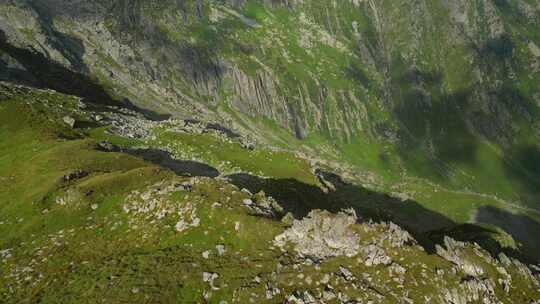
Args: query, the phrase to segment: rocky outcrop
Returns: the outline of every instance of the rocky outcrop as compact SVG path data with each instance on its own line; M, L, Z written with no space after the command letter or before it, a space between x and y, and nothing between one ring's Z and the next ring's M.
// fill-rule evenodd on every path
M354 211L346 212L341 212L336 215L331 214L325 211L315 210L310 212L308 216L301 220L295 220L292 226L286 230L283 234L277 235L273 243L277 246L283 248L289 243L293 246L296 253L301 257L316 260L322 260L330 257L343 256L351 257L357 255L360 249L358 235L349 227L357 222L357 218Z
M465 248L465 243L456 241L449 237L445 236L444 241L445 248L439 245L436 245L436 251L438 255L450 262L454 264L462 271L467 275L473 277L479 277L485 273L482 267L469 260L464 256L463 251Z
M389 265L392 263L392 259L386 253L384 249L374 244L371 244L366 246L362 247L361 251L364 257L364 264L367 266L376 266L381 264L384 265Z
M439 297L440 301L445 304L461 304L474 303L480 301L486 304L495 304L502 303L495 294L495 285L493 281L488 279L483 280L475 279L468 279L461 283L457 289L453 289L451 290L445 289Z
M386 228L384 233L382 235L381 241L387 240L390 244L391 247L395 248L399 248L408 245L416 244L416 240L409 234L409 232L403 229L399 226L394 223L390 222L390 223L385 224Z
M124 212L130 215L129 224L132 229L138 229L143 228L145 223L149 220L153 223L158 223L167 219L173 218L176 222L174 229L180 233L192 227L198 227L200 224L200 219L197 215L197 207L191 203L179 204L170 199L170 193L181 191L189 191L193 182L186 182L182 183L162 181L149 187L142 192L137 190L132 192L125 200L123 207Z

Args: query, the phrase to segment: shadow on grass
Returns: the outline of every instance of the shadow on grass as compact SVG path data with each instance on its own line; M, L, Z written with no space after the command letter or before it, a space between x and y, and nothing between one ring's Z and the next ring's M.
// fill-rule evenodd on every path
M416 202L411 200L403 201L388 195L345 182L338 175L318 170L317 175L321 184L326 186L320 187L300 182L293 178L283 179L263 178L247 174L234 174L226 177L230 182L240 188L245 188L254 193L263 191L277 200L286 212L290 212L298 219L305 217L311 210L318 209L336 212L348 208L354 208L362 220L391 221L408 230L428 252L434 252L434 247L438 239L431 239L428 232L437 231L459 227L457 223L440 214L427 209ZM220 175L218 170L208 165L192 161L176 160L167 152L155 149L132 149L119 147L106 142L100 142L97 147L99 151L126 153L143 159L154 164L170 169L180 176L197 176L216 177ZM495 232L488 229L475 226L476 231L488 235Z
M143 159L148 162L167 168L174 172L180 176L194 176L217 177L221 174L218 170L206 164L194 161L174 159L169 152L156 149L134 149L124 148L104 142L99 144L98 145L97 150L104 152L116 152L129 154Z
M499 227L512 236L519 244L522 251L536 253L536 255L540 255L540 239L537 234L540 230L540 223L523 214L515 214L496 208L489 206L484 206L479 209L476 215L476 221L480 223L490 224Z
M529 207L536 210L540 210L540 207L538 203L538 198L540 198L540 148L533 145L525 145L516 147L505 155L505 172L509 178L519 181L521 186L526 190L519 193L520 199Z
M392 221L410 232L421 245L425 248L427 252L434 253L436 244L442 244L444 234L461 241L475 241L495 256L501 252L525 261L533 262L540 259L540 251L531 251L532 247L523 247L523 252L501 247L495 239L496 231L488 228L470 224L460 224L439 213L427 209L417 202L410 200L404 201L384 193L374 191L343 181L340 176L328 172L318 171L317 174L321 183L327 185L325 189L300 182L294 179L282 179L262 178L246 174L234 174L227 177L232 183L241 188L245 188L254 193L261 191L275 198L286 211L292 213L296 219L302 218L314 209L319 209L337 212L345 208L353 208L362 220L387 221ZM536 231L540 231L539 226Z

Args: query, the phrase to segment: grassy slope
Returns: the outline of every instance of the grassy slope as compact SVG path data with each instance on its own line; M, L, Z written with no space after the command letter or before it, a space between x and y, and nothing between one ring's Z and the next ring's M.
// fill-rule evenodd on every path
M13 248L14 259L7 260L2 265L2 277L0 289L4 299L18 299L52 301L65 301L82 300L95 301L103 296L114 301L134 300L130 289L146 283L122 265L127 264L152 272L147 279L160 281L153 290L166 293L161 295L162 299L194 301L201 298L199 278L202 272L185 265L185 259L199 260L201 247L212 248L208 243L220 242L229 246L234 242L238 250L248 250L257 243L252 238L260 238L260 234L243 233L241 238L232 241L228 235L235 220L240 219L248 232L257 230L254 218L238 215L209 214L201 216L204 227L212 227L212 237L200 243L202 229L180 238L174 233L155 234L141 242L142 232L127 232L125 225L120 224L112 230L113 223L127 222L120 209L123 198L130 190L139 189L158 180L173 177L170 173L130 156L113 153L105 153L94 150L95 141L88 139L62 140L57 135L65 132L72 136L81 135L59 123L61 117L52 114L39 103L44 98L54 99L54 103L63 100L64 96L36 94L28 94L14 100L3 101L0 107L2 126L0 134L1 151L0 172L1 179L0 209L1 229L0 248ZM205 198L205 208L210 208L209 203L222 199L216 185L201 185L200 191ZM79 199L64 207L53 202L56 195L72 190L83 194ZM178 265L176 269L154 269L167 247L176 253L165 255ZM77 170L82 170L91 173L87 177L70 183L61 181L63 176ZM119 290L102 294L112 275L128 271L116 284ZM10 266L27 264L30 270L21 273L11 272L14 276L9 277ZM217 222L212 225L206 222L211 217L227 218L228 231ZM177 285L178 272L191 277L193 284ZM7 297L8 288L14 288L16 296ZM29 106L24 101L34 99L40 101ZM99 208L95 212L90 208L91 204L97 204ZM184 245L195 240L195 248ZM144 252L152 254L145 257Z
M222 140L211 134L197 134L177 133L164 130L156 130L158 140L149 143L154 146L166 146L170 147L174 155L182 159L194 159L216 167L223 174L229 174L239 172L249 173L254 175L271 177L276 178L293 178L303 183L315 185L316 180L308 164L305 160L299 158L288 152L275 152L262 149L256 149L252 151L242 148L239 143L235 142Z
M70 258L82 261L102 250L93 263L122 247L129 263L142 263L141 268L148 269L159 266L154 254L145 257L144 253L159 249L162 239L150 237L154 244L141 251L141 255L129 255L139 235L130 236L120 229L117 236L101 239L114 220L108 217L109 211L118 211L123 198L129 191L171 175L137 159L112 153L100 153L92 149L96 140L84 138L73 141L63 141L55 136L60 131L70 137L78 137L73 132L43 117L48 112L37 105L33 110L8 102L2 105L2 128L0 132L0 191L0 201L8 202L1 206L2 219L6 217L5 231L0 238L4 247L11 247L20 241L37 236L43 231L52 232L84 225L98 225L98 237L92 232L77 231L78 236L69 236L82 245L88 239L98 244L86 252L68 252L59 262L58 286L66 282L62 275ZM307 165L287 154L261 151L250 153L237 146L216 142L212 137L166 133L161 139L166 142L179 143L181 151L228 172L247 171L266 176L280 178L291 177L308 184L315 184ZM499 152L482 144L475 152L479 161L475 163L456 163L454 169L460 175L452 180L440 178L445 169L433 171L433 163L423 158L416 161L406 157L404 163L413 174L432 179L449 188L458 189L471 188L477 191L493 193L493 188L504 198L514 198L515 191L528 192L527 186L509 180ZM328 139L328 131L312 135L305 144L316 150L323 144L343 149L345 159L361 169L374 171L390 182L394 183L402 171L393 169L400 166L399 153L371 139L358 139L346 144ZM507 206L487 198L444 190L439 187L431 187L422 181L407 181L400 191L416 192L415 199L428 208L446 215L456 222L466 222L477 208L483 205ZM285 34L287 46L296 63L292 64L283 61L281 52L269 50L265 61L280 68L285 81L301 79L313 85L305 69L316 71L321 67L296 44L296 33ZM260 21L270 16L269 29L277 23L289 28L296 28L296 21L281 10L271 14L257 5L247 8L246 15ZM75 210L64 210L53 204L54 197L73 186L81 193L96 193L85 198ZM347 61L323 65L326 70L318 71L327 85L337 89L353 85L335 76ZM80 278L75 278L74 294L89 289L89 297L97 297L100 289L79 272ZM77 169L88 171L91 175L73 185L62 183L61 177ZM447 70L447 85L455 91L465 85L460 71ZM338 55L335 50L319 47L314 58L332 58ZM132 278L130 274L126 275L120 292L109 296L127 299L132 295L124 295ZM240 39L249 42L258 41L253 36L262 35L266 28L242 34ZM197 31L198 41L204 44L206 39L216 36L203 28ZM176 274L160 268L165 274L164 284L171 288ZM91 266L89 272L98 275L103 271L111 273L119 269L116 265L104 270L96 270L96 266ZM246 58L239 59L247 72L258 65ZM87 220L86 216L94 214L89 206L98 202L98 219ZM206 189L203 196L212 197L214 189ZM186 271L182 263L176 261L177 271ZM177 292L186 296L187 287L178 287ZM173 235L164 243L178 241L177 236ZM239 27L245 30L236 20L231 28ZM193 256L189 248L182 257ZM35 245L29 245L24 250L32 251ZM42 290L47 286L38 286L35 294ZM437 121L441 116L434 115L430 120ZM420 154L419 150L411 150L415 156ZM537 213L527 213L537 220ZM44 209L50 210L46 215L41 215ZM193 272L193 277L200 276L200 272ZM231 48L228 54L235 54L235 49ZM85 267L75 269L84 273ZM220 217L234 215L220 213ZM454 61L447 64L458 66ZM53 264L50 269L58 266Z
M92 302L104 299L119 301L147 300L199 302L206 286L201 279L202 272L222 269L226 265L226 273L219 271L231 287L216 294L231 294L233 288L250 281L258 273L268 271L263 269L246 270L246 266L255 263L248 260L264 261L275 258L273 253L263 252L279 225L269 222L261 227L261 219L249 216L236 205L231 205L232 210L211 208L211 203L220 202L226 206L225 193L236 202L246 196L217 181L206 180L189 193L172 193L174 200L179 204L185 203L189 196L199 208L202 227L184 235L179 235L172 229L146 226L145 230L130 231L126 224L127 219L122 210L123 199L132 189L141 189L157 181L165 179L174 180L172 173L125 154L99 152L93 149L96 141L61 124L62 114L51 113L51 108L41 105L45 98L53 108L67 100L68 106L74 107L74 100L61 95L32 92L0 103L0 115L2 126L0 133L1 152L0 169L1 185L0 198L0 249L10 249L14 258L6 259L1 268L0 293L4 299L15 303L17 299L67 302L84 300ZM202 259L201 252L215 247L217 243L225 245L230 254L212 261ZM273 160L266 158L261 170L286 177L296 166L268 166ZM65 206L55 203L55 199L70 191L81 195ZM82 170L89 173L87 177L71 182L62 181L62 177L77 170ZM241 230L233 235L234 225L237 221L243 224ZM91 131L101 141L105 135L101 132ZM236 257L240 252L250 259L240 260ZM72 137L72 141L60 139L58 135ZM226 151L232 153L243 153L239 148ZM250 275L249 279L242 279L238 274ZM304 180L313 182L313 177L304 176ZM118 139L108 137L112 142L121 143ZM186 144L195 144L185 137ZM96 211L90 207L97 203ZM140 296L133 292L141 290ZM28 265L27 269L17 265ZM283 160L291 161L288 156Z
M30 91L0 102L0 156L0 250L12 249L0 266L0 296L8 303L33 302L54 303L83 302L136 302L189 303L202 302L206 290L209 303L217 303L222 299L230 299L234 293L238 302L264 302L265 284L254 284L254 277L259 276L263 282L271 281L282 288L282 297L296 290L315 290L317 285L298 279L298 272L315 282L321 280L324 273L337 272L340 265L347 266L355 275L370 274L376 284L385 286L385 292L400 290L399 283L392 281L383 267L367 267L350 258L338 258L325 261L317 268L307 265L291 266L286 256L269 245L274 236L284 230L281 222L250 216L240 203L247 195L225 181L202 178L197 180L189 192L180 190L164 195L161 199L176 206L195 205L201 224L179 234L174 229L174 215L156 221L127 214L122 210L125 204L133 202L133 198L126 200L127 195L134 190L143 191L160 180L179 184L193 179L175 176L170 172L124 154L99 152L94 149L96 141L106 139L121 144L121 140L110 137L99 130L92 130L89 138L83 129L68 129L61 121L62 116L76 109L76 100L59 94ZM304 163L287 154L243 150L236 144L219 142L212 136L185 135L164 133L162 139L183 144L184 150L212 163L231 161L233 167L263 173L269 177L298 179L308 186L315 182ZM417 249L409 248L398 250L388 248L388 253L402 265L412 268L406 275L406 283L420 277L419 260L429 268L449 269L451 264ZM436 291L432 281L420 280L420 286L411 288L410 298L420 298ZM369 293L346 289L344 282L338 280L332 283L336 290L360 297L373 297ZM201 280L204 271L220 273L215 283L219 290L213 290ZM362 243L369 243L378 233L356 227ZM88 172L88 176L67 182L62 177L77 170ZM523 299L534 295L530 289L519 290L512 299ZM55 202L57 197L66 197L68 192L75 198L64 205ZM458 278L449 276L444 283L450 288L460 283ZM225 246L226 253L220 257L215 249L218 244ZM283 269L275 275L277 259L283 263ZM204 251L210 251L209 260L202 257ZM389 295L387 302L392 304L396 300ZM489 270L490 274L497 276L496 270Z

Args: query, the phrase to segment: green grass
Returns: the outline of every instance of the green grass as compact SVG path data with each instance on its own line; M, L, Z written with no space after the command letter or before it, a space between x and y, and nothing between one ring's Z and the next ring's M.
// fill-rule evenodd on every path
M345 159L359 168L367 171L376 172L379 176L383 177L386 182L390 183L398 180L399 165L399 161L395 156L394 151L381 145L377 141L363 138L359 138L348 143L344 143L340 149Z
M4 101L0 105L0 117L3 125L0 131L0 175L1 179L0 203L0 249L12 248L13 257L1 265L0 293L7 302L28 301L59 302L84 301L96 302L104 297L114 302L139 298L131 292L137 287L146 295L139 300L147 300L152 291L160 291L151 298L172 301L200 301L206 285L201 280L202 271L218 270L228 264L228 273L220 271L223 279L245 273L243 264L233 257L237 250L248 256L267 247L266 243L276 234L279 224L268 222L263 233L253 233L261 228L261 220L239 211L212 208L211 203L230 204L246 196L228 186L226 191L234 201L225 202L221 182L206 181L189 193L196 201L202 223L201 228L180 236L172 230L158 226L150 236L144 237L145 231L130 230L127 224L128 219L122 210L124 199L131 190L142 189L159 180L172 179L172 173L158 168L131 156L115 153L98 152L93 148L97 140L111 140L117 144L130 143L107 135L100 129L90 130L94 139L85 138L84 130L73 130L61 124L62 112L54 113L55 103L66 98L57 94L48 106L43 105L45 97L38 94L26 93L21 99ZM226 244L228 255L214 261L206 261L200 256L203 249L212 249L217 244ZM33 280L25 282L24 277L6 277L9 268L27 264L33 270L23 275ZM68 191L80 193L78 199L63 206L54 201ZM71 182L62 181L63 176L76 170L88 171L88 176ZM59 134L71 134L74 139L66 140L59 138ZM230 289L223 289L213 297L232 293ZM291 173L283 168L274 168L275 172L282 174ZM234 228L236 220L243 224L237 234ZM172 263L174 267L165 267L164 259ZM147 275L144 281L138 276L141 271ZM176 199L179 204L186 203L181 196ZM111 289L111 279L118 276ZM131 267L137 267L140 272L134 273ZM95 211L91 207L94 203L98 206ZM229 287L236 287L242 279ZM271 252L267 259L274 258Z
M250 172L257 175L275 178L293 178L301 182L309 184L316 184L316 180L306 160L300 159L290 152L270 151L263 148L253 150L249 150L241 147L239 143L220 139L211 134L197 134L179 133L157 130L158 138L154 144L158 146L165 146L169 145L173 147L173 154L185 158L189 158L199 160L217 168L225 174L239 172Z
M14 239L19 239L26 235L39 232L42 228L35 224L48 204L51 194L66 186L62 179L66 175L78 170L82 170L88 173L87 181L100 179L107 174L126 172L150 166L139 159L114 153L105 153L94 150L94 140L82 139L65 140L57 137L67 135L80 136L77 130L72 130L58 123L61 116L52 115L38 103L31 105L26 105L18 101L7 101L0 104L0 118L2 122L2 128L0 132L0 175L2 179L0 195L2 218L14 223L16 219L22 218L24 225L16 229L9 229L3 233L0 239L3 243L10 243ZM113 192L116 186L120 187L125 185L115 183L121 179L116 179L104 187ZM40 100L40 96L27 95L26 98Z
M278 117L242 116L229 106L234 97L233 80L226 75L218 94L219 108L229 114L244 127L272 137L271 144L287 150L304 150L340 165L352 165L353 173L368 173L379 190L410 193L415 202L400 202L355 188L339 199L348 204L365 207L375 214L387 210L405 225L424 231L470 222L478 210L489 205L532 220L524 230L536 231L538 187L538 152L532 123L521 115L524 108L534 121L539 112L531 105L537 92L538 73L530 73L527 40L538 42L538 32L530 23L522 22L515 1L496 1L514 49L512 56L496 48L476 56L476 52L488 39L489 25L481 2L473 2L469 12L477 38L454 47L454 37L446 34L453 25L446 9L437 3L426 3L428 16L402 13L423 11L413 2L382 1L374 3L384 17L383 32L379 32L372 8L364 2L359 9L349 1L328 2L308 1L289 9L277 4L271 8L258 1L250 1L239 11L261 26L250 27L215 3L185 2L183 11L202 12L202 18L190 12L182 17L169 1L136 4L133 12L156 22L155 45L193 51L199 55L195 69L207 69L213 74L215 56L225 58L255 80L264 72L272 76L286 105L277 105L272 115L287 116L291 113L307 123L308 137L300 141L274 121ZM0 222L0 248L15 248L15 259L0 267L2 275L16 265L33 265L37 249L43 247L51 259L39 265L45 280L18 288L16 299L69 302L108 300L112 302L201 302L206 285L201 282L201 271L219 270L223 286L208 302L229 296L239 285L247 290L238 297L241 303L249 301L249 292L265 293L263 288L249 285L257 273L269 274L279 253L267 250L269 240L283 228L278 222L249 216L236 204L223 201L228 196L238 203L244 196L225 183L207 180L196 187L192 193L175 193L171 199L178 204L196 203L202 224L181 235L171 230L172 220L163 225L146 223L147 231L131 230L122 209L127 194L136 189L143 189L157 181L177 179L170 172L125 154L97 152L93 147L102 139L126 148L147 144L170 148L176 157L208 163L225 175L243 172L275 179L296 181L289 184L305 189L306 208L325 201L318 188L308 187L318 184L307 161L285 151L272 151L259 146L255 151L245 150L236 142L220 139L210 134L188 134L157 130L158 140L146 143L108 134L106 127L84 130L67 128L60 120L66 113L77 116L75 99L64 95L32 91L0 103ZM470 122L507 112L520 131L512 135L516 143L506 149L470 132ZM492 105L502 109L488 114L476 112L489 105L479 102L471 90L482 86L472 74L483 71L486 90L498 100ZM192 89L190 75L173 72L173 85L195 100L210 101L215 96L204 96ZM407 262L422 261L432 267L449 267L432 255L418 252L395 252ZM209 260L201 258L201 252L211 249L220 242L229 249L225 257ZM404 145L384 142L378 132L380 126L399 132ZM325 32L345 47L344 51L316 39ZM77 170L88 172L88 176L72 182L63 182L62 177ZM335 271L339 263L357 265L346 259L335 259L321 266L326 271ZM51 237L70 230L67 244L54 246ZM102 83L113 92L128 92L109 82L107 75L98 75ZM226 16L214 23L208 17L211 5ZM132 32L139 39L144 32L123 23L119 33ZM58 206L56 198L71 195L77 197L70 205ZM123 70L110 57L97 52L98 58L116 69ZM300 45L307 32L316 36L310 49ZM413 297L429 293L432 287L414 288ZM376 280L389 281L383 269L376 269ZM279 278L285 283L296 279L296 271ZM7 295L7 281L0 280L0 295ZM358 23L360 42L354 35L351 24ZM503 79L504 91L489 91ZM317 268L305 267L305 273L317 277ZM417 268L409 273L411 279L422 277ZM307 26L301 22L300 11L312 22ZM359 274L374 271L360 266L354 270ZM236 221L243 223L240 232L233 229ZM228 208L211 208L216 201ZM296 189L273 189L282 194ZM526 207L516 200L530 201ZM509 70L517 75L510 81ZM493 199L493 194L509 202ZM35 36L23 31L30 40Z
M319 266L296 263L292 257L271 246L271 242L285 227L280 221L253 216L240 202L249 196L222 179L178 177L171 172L125 154L95 151L97 141L106 140L122 146L137 146L141 143L109 135L104 129L70 129L60 120L66 113L84 118L84 113L76 113L76 100L57 94L44 94L34 91L28 91L0 103L0 250L10 249L11 256L0 263L0 296L5 303L38 302L46 303L101 302L219 303L235 296L239 303L254 301L261 303L281 301L296 290L310 290L315 293L324 273L339 273L339 266L346 266L359 278L366 274L372 278L371 285L383 286L387 303L394 303L391 292L403 289L388 274L384 266L368 267L355 258L340 257L323 261ZM185 153L225 169L259 172L275 180L288 179L292 188L281 188L276 190L295 192L311 188L304 198L323 193L313 186L316 182L307 162L288 152L273 152L260 148L252 151L241 148L238 143L220 139L210 134L185 134L156 130L159 142L178 148L178 153ZM381 245L393 259L408 269L404 288L412 290L408 297L419 300L425 295L437 295L432 280L418 280L418 286L407 285L422 277L419 261L429 269L442 269L446 270L445 287L456 287L461 277L450 275L452 264L415 247L391 248L385 240ZM162 181L170 184L193 183L192 189L156 195L151 198L181 208L194 206L200 225L178 233L174 228L178 215L172 212L159 219L124 212L124 206L137 200L134 190L140 194ZM370 298L373 294L349 286L341 279L331 279L334 290L356 297ZM368 228L359 224L353 227L363 245L375 243L381 228ZM360 200L356 203L390 207L382 194L365 194L359 197L349 196L334 199ZM517 301L537 294L523 282L517 291L512 290L512 299ZM281 289L281 294L270 301L265 299L266 282L272 282ZM219 272L215 290L202 280L203 272ZM76 170L84 170L89 175L67 182L62 177ZM65 205L57 204L56 199L68 193L79 194ZM498 270L483 264L493 279L499 278ZM404 208L401 217L420 216ZM434 201L444 201L446 193L428 198ZM314 144L325 142L322 138L313 137L307 142ZM219 256L215 245L224 245L225 253ZM299 273L312 280L299 279ZM455 220L461 219L463 214L455 214ZM463 205L471 205L470 201L463 200ZM259 277L262 283L255 283L255 277ZM209 259L202 257L208 250ZM359 193L355 187L350 193Z

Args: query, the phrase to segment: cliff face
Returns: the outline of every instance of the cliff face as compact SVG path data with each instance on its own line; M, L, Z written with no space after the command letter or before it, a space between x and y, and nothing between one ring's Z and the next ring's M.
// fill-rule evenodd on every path
M353 159L359 150L376 148L369 169L384 167L384 158L413 174L439 180L451 180L450 184L482 191L495 186L488 182L480 186L470 176L486 170L494 161L500 169L500 184L508 177L519 179L518 185L508 186L508 197L534 189L540 173L538 148L540 92L540 17L538 0L412 1L368 1L356 0L326 1L150 1L78 1L49 0L45 1L5 1L0 6L0 27L11 50L4 48L0 62L5 67L0 75L3 79L21 79L51 87L46 75L37 75L31 61L13 50L30 50L70 71L89 77L117 99L126 98L138 105L177 116L219 121L233 128L253 133L263 140L274 141L272 130L278 124L297 138L319 143L337 144L341 154Z

